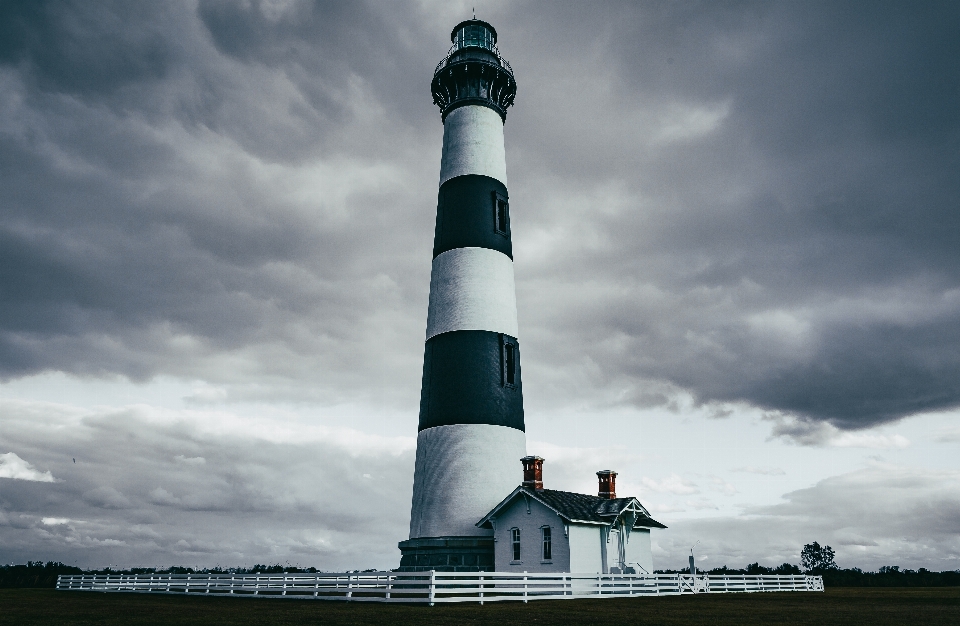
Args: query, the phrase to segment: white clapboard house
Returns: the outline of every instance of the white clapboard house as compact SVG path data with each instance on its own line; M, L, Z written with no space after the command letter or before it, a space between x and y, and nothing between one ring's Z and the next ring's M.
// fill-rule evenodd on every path
M528 455L521 460L524 466L524 482L476 524L479 528L492 529L494 534L494 570L502 572L653 573L650 530L667 528L652 518L636 497L617 498L615 490L616 472L607 470L598 472L599 488L597 496L547 489L543 489L542 472L543 458Z

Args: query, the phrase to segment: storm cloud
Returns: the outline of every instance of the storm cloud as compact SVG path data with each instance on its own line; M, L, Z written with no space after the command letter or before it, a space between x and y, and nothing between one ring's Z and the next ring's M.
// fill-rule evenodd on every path
M19 460L0 455L0 539L4 561L55 560L83 565L182 564L207 566L286 562L335 570L363 567L392 567L397 539L408 527L405 515L373 513L409 511L414 438L385 438L344 429L293 426L278 419L242 425L235 416L216 410L167 411L140 405L83 411L61 404L2 400L0 438L27 458ZM26 466L26 460L43 471Z
M410 441L400 438L355 451L351 442L378 428L369 416L395 415L413 437L418 406L442 127L428 84L454 24L469 16L469 3L197 0L167 3L58 1L0 4L0 379L6 385L45 376L146 385L173 380L199 388L177 411L107 397L101 407L4 399L0 448L0 530L7 559L68 554L83 563L84 545L126 562L220 558L235 562L317 554L316 566L391 565L404 532L412 471ZM757 411L772 438L812 447L906 448L908 439L866 430L960 406L960 50L956 3L535 3L502 1L476 7L494 25L520 85L505 130L528 421L572 411L693 411L718 417ZM317 415L349 404L358 417L341 430L298 422L304 437L264 438L282 419L220 431L208 425L231 419L231 403L312 407ZM792 493L786 506L754 513L792 525L799 502L818 493L829 503L896 471L877 467ZM637 488L698 498L702 488L678 470L633 480ZM320 491L362 460L381 480L376 487L360 479ZM557 471L588 477L610 454L600 449ZM742 474L777 477L785 470L738 458ZM358 512L375 500L396 513L373 521ZM824 524L819 540L847 545ZM734 488L719 478L709 489L721 494ZM956 546L941 537L936 544L956 557Z
M827 420L842 428L857 428L956 404L958 396L958 191L958 42L940 21L956 11L943 5L895 7L868 16L848 5L660 5L632 10L607 6L538 28L529 41L555 29L548 51L561 57L544 63L528 61L539 84L527 88L509 128L521 140L512 185L532 212L517 219L517 239L537 242L536 258L517 245L521 312L544 337L533 348L550 353L549 363L585 363L595 372L591 382L625 398L644 398L644 381L662 381L686 390L703 402L744 402L811 420Z
M517 272L532 404L578 400L549 390L577 388L576 395L644 405L670 396L649 392L664 385L704 402L739 402L853 429L956 405L960 399L960 268L958 44L950 28L957 9L945 3L862 11L854 5L605 5L599 7L498 5L489 8L520 79L520 98L508 121L508 157L516 208ZM455 10L421 5L199 2L148 7L119 3L6 4L0 60L2 88L0 262L0 369L7 378L49 370L147 379L158 374L212 377L229 384L270 376L286 394L308 382L315 397L371 393L401 404L415 399L440 128L425 87Z
M954 470L922 470L883 463L875 463L866 468L826 479L808 488L785 494L783 503L770 506L751 507L736 518L723 517L679 522L672 527L673 532L657 537L662 557L675 559L669 567L682 568L684 548L688 549L698 539L708 538L701 552L701 566L707 569L733 563L741 567L752 561L771 566L783 563L799 564L801 547L816 540L836 548L838 566L844 568L859 567L872 571L885 565L903 564L907 567L926 567L936 571L954 569L960 552L960 473Z

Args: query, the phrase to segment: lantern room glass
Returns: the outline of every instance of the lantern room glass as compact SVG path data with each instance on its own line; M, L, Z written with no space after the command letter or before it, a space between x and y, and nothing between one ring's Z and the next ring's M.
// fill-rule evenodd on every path
M458 31L455 38L455 47L458 49L469 47L479 47L494 50L494 37L490 30L481 25L474 24L465 26Z

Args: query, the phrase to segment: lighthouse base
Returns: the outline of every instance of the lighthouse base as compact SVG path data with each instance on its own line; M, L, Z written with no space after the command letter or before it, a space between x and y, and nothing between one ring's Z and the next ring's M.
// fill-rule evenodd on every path
M462 537L448 536L446 537L423 537L399 542L398 546L401 551L401 561L398 571L438 571L461 572L494 571L494 537Z

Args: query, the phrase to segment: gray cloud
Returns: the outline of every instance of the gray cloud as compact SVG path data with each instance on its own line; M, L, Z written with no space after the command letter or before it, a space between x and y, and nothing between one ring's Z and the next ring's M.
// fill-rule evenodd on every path
M403 440L290 423L281 418L251 423L219 410L170 410L136 406L85 410L49 403L4 399L0 404L0 441L36 468L49 468L57 482L37 482L0 476L0 555L3 561L56 560L87 566L229 565L287 561L334 570L362 567L394 568L399 557L395 542L405 536L413 467L412 437ZM687 511L704 511L714 516L695 520L674 516L675 507L659 507L655 516L671 528L655 535L657 567L680 567L691 544L700 539L704 566L797 563L801 546L815 540L835 547L840 565L873 569L885 564L955 570L960 560L960 472L875 463L864 469L821 480L814 486L784 494L782 504L745 507L736 515L711 513L719 508L713 495L729 496L737 490L717 476L699 475L694 482L674 474L622 485L627 493L679 494ZM550 483L592 493L594 469L603 463L622 464L634 456L627 448L565 450L538 443L551 457ZM746 467L739 471L774 474L777 469Z
M536 65L534 103L520 104L509 131L520 136L520 159L510 164L519 207L532 209L516 219L517 241L534 241L536 250L517 245L521 316L535 329L524 355L541 353L543 362L569 364L586 358L595 368L592 382L623 398L642 397L645 381L670 382L705 402L739 401L853 429L957 404L958 359L957 238L957 93L948 86L958 77L957 43L940 21L949 7L870 13L825 6L765 5L688 9L673 4L644 9L599 9L579 22L553 17L549 25L569 42L578 29L591 31L590 46L579 47L571 66L565 50L550 48L563 59Z
M521 85L506 128L527 404L534 412L570 405L676 406L682 396L717 405L744 403L771 411L773 434L811 445L844 445L838 433L960 404L959 178L956 7L947 3L901 8L757 3L695 7L606 3L599 6L502 4L488 9ZM51 369L89 377L201 379L216 387L213 400L348 402L399 410L413 420L419 388L441 127L427 87L460 10L441 4L248 3L202 2L194 6L52 2L4 4L0 21L0 376L8 380ZM20 433L14 452L64 483L4 480L0 521L11 559L86 555L85 545L146 563L219 553L233 562L316 553L323 563L357 566L357 553L391 566L406 516L373 519L352 509L379 497L406 512L409 458L369 455L374 481L337 482L356 460L335 446L314 452L293 443L253 443L130 410L83 415L79 438L47 444ZM378 547L364 546L356 529L368 524L390 538ZM310 477L278 491L289 475Z
M86 503L98 508L111 509L121 509L130 508L131 504L128 498L112 487L99 487L90 490L82 494L82 498Z
M0 477L0 541L3 561L56 560L90 566L113 564L148 566L176 563L211 566L289 561L334 570L359 567L393 567L400 557L395 543L404 536L411 493L413 458L410 443L364 436L357 432L310 428L288 435L283 432L290 426L274 423L254 429L215 411L162 412L141 406L85 412L45 403L7 400L1 403L0 439L23 457L53 470L58 482L31 482Z
M955 570L960 562L960 475L956 471L923 469L879 464L872 467L822 480L812 487L786 494L784 504L747 508L740 516L674 522L670 532L656 536L663 560L673 560L673 567L683 567L684 550L700 538L702 547L700 554L709 557L701 564L708 569L725 564L740 566L756 561L769 566L787 562L798 564L801 546L814 541L830 545L837 551L837 563L842 567L857 567L876 570L879 566L898 564L904 567L925 567L936 570Z
M312 388L316 395L348 393L353 397L371 373L382 380L402 379L398 393L415 399L421 322L418 305L426 300L427 270L406 253L416 241L428 259L432 167L409 159L423 140L379 142L378 137L404 138L403 123L394 124L370 90L371 82L341 67L310 66L306 75L296 59L243 63L219 52L201 18L184 7L131 15L125 5L86 15L81 6L52 5L6 19L23 27L3 55L4 109L4 214L0 224L0 282L7 302L0 323L0 373L9 378L50 369L93 375L123 374L140 380L160 373L244 382L239 370L248 367L258 383L273 375L282 394L306 379L328 381ZM341 103L338 113L310 101L304 90L308 83ZM131 39L122 68L100 63L99 58L124 57L114 49ZM381 345L405 345L395 358L382 359ZM84 49L83 55L58 64L73 46ZM94 67L78 75L68 63ZM111 36L121 22L124 35ZM316 361L334 358L336 367Z

